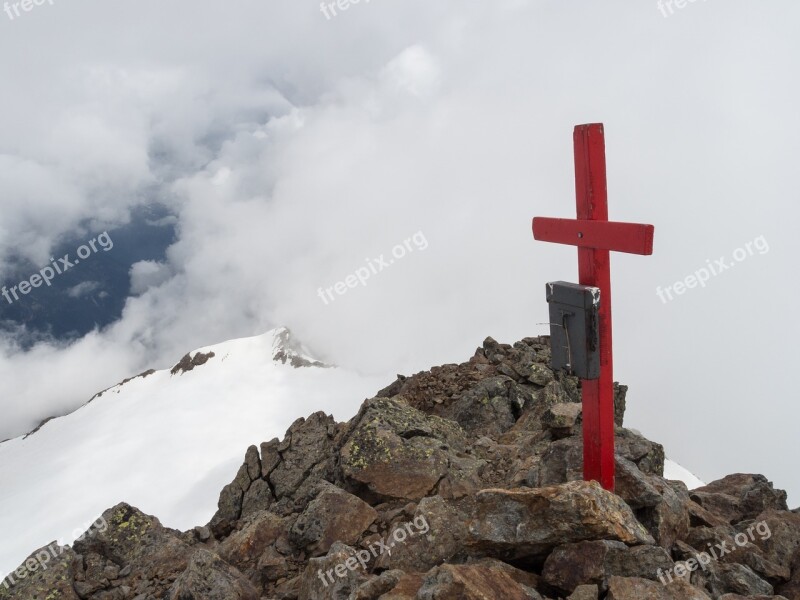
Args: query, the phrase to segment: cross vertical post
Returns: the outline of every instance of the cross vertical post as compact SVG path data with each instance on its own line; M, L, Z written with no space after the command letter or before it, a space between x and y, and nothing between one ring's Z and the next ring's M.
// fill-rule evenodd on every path
M582 380L582 390L584 480L597 480L605 489L613 491L615 479L614 443L615 439L611 308L610 250L578 246L579 283L599 288L601 292L599 312L600 362L600 378L596 380ZM606 174L604 133L602 124L578 125L574 131L575 178L576 186L577 216L578 220L599 221L608 221L607 183Z

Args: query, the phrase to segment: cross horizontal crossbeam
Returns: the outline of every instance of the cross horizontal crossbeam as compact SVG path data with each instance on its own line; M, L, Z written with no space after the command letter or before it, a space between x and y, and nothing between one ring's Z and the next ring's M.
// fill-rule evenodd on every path
M609 250L641 255L652 255L653 251L654 229L652 225L605 221L598 221L536 217L533 221L533 235L536 240L604 250Z

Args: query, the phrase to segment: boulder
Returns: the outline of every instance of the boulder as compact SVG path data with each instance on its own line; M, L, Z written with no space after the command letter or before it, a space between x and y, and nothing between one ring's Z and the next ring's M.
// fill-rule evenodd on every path
M683 579L678 579L667 585L646 579L636 578L612 577L609 583L609 590L606 600L711 600L711 597L702 591L692 586Z
M442 416L456 422L467 432L472 435L483 435L498 436L513 426L522 407L515 403L510 394L511 388L516 385L513 379L504 375L485 379L464 393L447 408L443 411Z
M568 600L598 600L599 596L599 590L597 585L579 585L567 599Z
M81 572L81 560L72 549L60 546L54 542L32 553L14 572L1 576L0 587L0 600L27 600L37 598L42 591L59 600L80 600L75 587L72 583ZM101 585L96 589L102 589Z
M423 585L424 575L417 573L406 573L400 579L396 585L389 591L380 596L378 600L416 600L418 592Z
M475 513L469 527L470 545L477 550L498 558L517 559L527 557L544 557L557 546L586 540L617 540L630 545L653 544L654 540L635 518L630 508L617 496L603 489L595 482L580 481L545 488L504 490L498 489L483 490L476 495Z
M743 520L754 518L764 511L771 510L788 511L786 491L775 489L772 484L762 475L744 474L732 474L692 491L691 499L707 510L729 523L737 523Z
M288 430L285 438L277 447L280 459L275 467L271 469L268 480L277 500L294 498L302 503L313 491L315 485L321 479L332 476L335 451L333 440L338 430L334 418L318 411L306 419L298 419ZM266 464L262 460L262 474ZM290 503L283 502L288 508ZM276 457L267 457L274 461Z
M651 476L647 480L661 497L654 506L647 506L635 510L636 516L654 538L657 544L665 548L671 548L676 541L683 539L688 535L690 522L688 506L689 498L686 486L681 482L668 481L659 476Z
M695 571L692 576L692 583L707 590L714 598L727 593L733 593L746 596L759 595L773 596L774 592L773 586L761 578L749 567L736 563L728 563L713 561L703 570Z
M274 581L287 574L288 567L286 558L275 550L276 546L285 547L288 536L289 524L288 520L267 511L249 517L240 524L240 528L221 543L218 549L220 556L253 579L265 582Z
M348 545L354 545L364 532L376 519L378 514L371 506L355 496L323 480L319 485L318 493L295 522L290 533L290 540L296 547L304 549L311 556L325 555L336 540Z
M342 470L345 481L364 498L418 500L429 494L445 476L459 477L456 469L450 474L451 453L456 455L466 449L466 438L462 429L451 421L427 415L413 408L399 399L376 398L366 402L356 419L340 452Z
M582 413L582 407L580 403L568 402L562 402L551 406L546 410L543 416L542 421L544 425L551 433L555 439L558 439L574 435L578 432L577 426L581 423Z
M168 600L182 600L198 598L205 600L259 600L261 595L242 574L222 560L215 554L204 549L199 549L191 557L185 571L176 579L169 592Z
M309 560L299 582L299 600L329 600L349 598L356 591L359 586L367 581L367 577L357 561L355 549L339 542L335 542L331 547L326 556Z
M581 542L559 546L546 559L542 573L543 580L549 585L567 594L571 593L582 584L596 584L601 592L608 590L608 582L612 576L633 577L656 580L659 571L668 571L675 565L667 551L658 546L638 546L631 548L620 542L602 540Z
M417 600L484 600L498 598L505 600L541 600L541 597L536 590L516 581L507 571L495 569L493 564L478 563L466 565L444 565L434 568L426 575L423 583L417 594Z
M423 573L451 559L463 550L463 546L467 536L466 518L455 508L439 496L423 498L418 505L412 522L396 524L387 538L393 539L395 530L408 526L413 533L403 543L395 544L390 553L384 552L378 559L375 566L379 569L401 569L405 571Z

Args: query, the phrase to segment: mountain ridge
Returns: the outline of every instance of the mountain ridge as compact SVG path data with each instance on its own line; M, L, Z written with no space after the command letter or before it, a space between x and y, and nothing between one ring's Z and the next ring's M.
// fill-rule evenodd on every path
M623 427L626 386L616 386L617 456L617 496L581 479L582 446L579 380L549 369L549 339L528 337L511 346L488 338L467 363L441 365L409 377L400 376L363 402L355 417L341 423L322 410L294 421L284 436L250 446L234 479L224 486L209 523L178 531L124 502L102 513L106 529L92 529L71 548L61 548L57 563L0 592L0 598L44 597L45 589L52 598L109 599L322 599L383 600L592 598L596 599L772 597L777 589L791 600L798 597L800 515L787 509L786 495L760 475L733 475L690 492L685 483L664 479L664 448ZM733 558L712 563L673 580L673 574L704 552L706 542L760 531L762 524L770 529L770 538L745 540ZM289 359L277 368L291 368Z

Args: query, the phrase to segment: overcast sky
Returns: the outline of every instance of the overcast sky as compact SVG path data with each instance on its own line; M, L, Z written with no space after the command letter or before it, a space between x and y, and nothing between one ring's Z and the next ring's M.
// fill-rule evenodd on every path
M317 1L240 0L224 3L201 0L50 0L19 16L0 13L0 273L15 254L46 266L60 240L95 236L126 223L133 208L156 202L165 204L177 222L177 240L161 263L137 264L131 271L133 295L118 323L70 344L43 342L23 352L11 337L0 340L0 439L20 434L50 415L74 408L98 391L148 367L164 368L194 348L287 325L324 359L371 373L405 373L467 359L487 334L506 342L546 332L545 281L578 278L575 249L532 241L531 216L575 217L571 130L576 123L605 122L611 219L656 225L654 256L613 256L616 379L630 385L628 424L665 445L669 455L707 481L730 472L762 472L798 500L800 485L796 467L798 395L790 383L797 357L798 239L789 224L798 217L797 164L800 157L799 6L795 0L709 0L661 10L655 1L367 0L326 17ZM741 262L664 303L656 292L723 258L730 264L747 253ZM367 282L338 296L334 285L367 266L372 271ZM380 272L375 260L407 241L405 255Z

